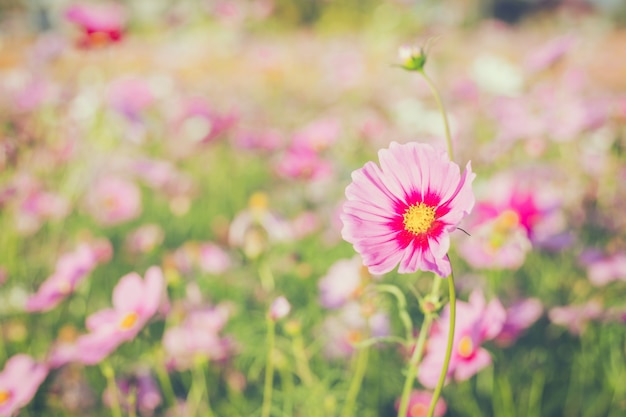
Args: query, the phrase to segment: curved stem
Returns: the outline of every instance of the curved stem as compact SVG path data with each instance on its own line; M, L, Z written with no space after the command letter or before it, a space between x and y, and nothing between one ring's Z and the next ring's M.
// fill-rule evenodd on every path
M275 321L268 317L268 322L267 345L268 349L267 360L267 364L265 373L263 397L262 411L261 416L264 417L270 417L272 392L273 386L273 381L274 363L273 359L274 355L273 353L275 341Z
M426 314L419 333L418 339L411 357L402 393L400 405L398 412L398 417L406 417L408 409L409 398L417 373L418 367L423 356L426 339L433 321L435 317L435 313L431 312ZM431 292L431 297L438 296L440 285L442 279L439 276L435 275Z
M421 74L428 85L433 95L438 106L440 112L443 118L446 139L448 151L450 158L450 160L454 160L453 155L453 151L451 134L448 119L447 114L440 95L437 89L432 81L423 69L419 73Z
M430 406L429 408L428 417L432 417L437 402L446 378L453 347L455 327L456 317L456 294L454 284L454 275L452 271L451 274L448 278L449 294L450 316L448 338L446 351L443 368L440 375L438 383L432 397Z
M341 416L344 417L349 417L355 415L355 405L358 394L360 390L367 366L369 350L369 347L359 349L356 360L356 368L347 394Z

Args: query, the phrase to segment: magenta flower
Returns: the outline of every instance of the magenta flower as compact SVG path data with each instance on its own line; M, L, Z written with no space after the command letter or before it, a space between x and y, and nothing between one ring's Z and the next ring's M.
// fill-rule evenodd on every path
M588 322L592 320L597 320L603 317L604 309L602 305L596 300L589 300L586 304L555 307L549 310L548 315L549 319L555 324L567 327L570 332L575 335L580 335L584 330Z
M123 342L132 340L157 311L165 298L165 281L161 270L157 267L152 267L147 270L144 281L137 273L131 273L122 277L113 291L113 308L102 310L93 314L87 318L86 324L90 333L79 337L76 343L78 360L86 364L95 364L99 362L112 352Z
M587 272L589 281L596 286L605 286L611 282L621 280L626 282L626 253L621 252L610 255L599 255L594 259L587 260Z
M31 357L25 354L18 354L13 356L7 361L3 370L0 374L0 417L9 417L15 415L18 410L29 403L48 374L48 370L46 366L33 360Z
M325 179L331 176L333 172L332 165L327 161L321 158L318 152L310 148L298 146L291 146L284 153L276 165L276 171L279 176L286 178L308 180L318 180Z
M75 251L62 255L56 265L55 272L45 281L41 285L36 293L28 299L26 306L26 310L31 312L38 311L47 311L55 307L66 297L73 292L77 285L97 266L99 259L98 246L91 246L87 244L81 244Z
M474 202L471 184L475 176L469 162L462 176L458 165L450 161L446 153L427 144L414 143L400 144L392 142L389 149L379 150L380 169L374 162L369 162L362 168L352 172L352 182L346 189L347 201L344 205L341 217L343 224L342 235L345 240L353 244L372 274L383 274L392 270L399 264L398 273L410 273L419 270L432 271L443 277L452 273L447 253L450 245L449 234L472 209Z
M425 417L427 416L433 394L427 391L413 390L410 395L406 417ZM433 417L443 417L447 410L447 405L443 399L439 398L435 406ZM398 410L401 401L397 401L395 406Z
M135 184L124 179L115 177L105 177L96 182L87 197L87 205L90 212L95 219L101 224L107 226L115 225L135 218L140 214L141 208L141 192Z
M457 300L456 323L453 342L453 350L448 369L447 377L453 377L458 381L466 380L491 363L491 358L488 352L480 346L484 341L492 339L499 334L506 319L506 313L500 302L496 298L486 305L484 297L482 293L475 291L471 295L468 303ZM426 388L434 388L437 384L444 360L447 343L450 310L449 306L445 306L439 322L440 326L430 337L428 341L428 350L419 370L418 379Z
M70 6L66 11L65 16L69 21L74 23L82 29L83 33L82 37L78 42L79 46L88 48L89 47L102 46L111 43L118 42L122 39L124 27L127 18L125 9L119 4L115 3L102 3L98 4L88 3L83 3Z

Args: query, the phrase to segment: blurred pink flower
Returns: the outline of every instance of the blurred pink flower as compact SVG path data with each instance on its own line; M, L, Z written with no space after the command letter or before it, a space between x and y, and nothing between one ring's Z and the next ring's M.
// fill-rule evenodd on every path
M603 286L608 284L611 282L620 280L622 281L626 281L626 253L620 252L607 256L601 255L599 258L591 260L587 262L587 273L589 281L596 286Z
M534 72L544 70L556 62L566 54L575 44L575 38L570 35L564 35L553 39L535 49L527 56L525 66L529 71Z
M292 146L296 148L303 148L319 152L330 147L331 145L335 143L340 133L341 126L338 120L330 118L323 119L319 119L312 122L294 134L292 140Z
M131 121L139 121L142 111L152 104L154 100L154 96L149 86L145 80L141 78L129 77L123 77L115 80L108 86L107 99L110 106L116 111Z
M143 254L151 252L154 248L162 243L164 239L164 232L161 226L157 224L145 224L127 234L125 245L129 252L135 254Z
M313 211L303 211L291 220L291 228L294 239L301 239L306 237L316 232L320 227L320 219L318 215Z
M291 305L287 299L283 296L279 296L274 300L270 306L269 313L269 318L274 321L280 320L288 315L291 310Z
M353 301L346 304L339 310L336 315L326 317L320 329L320 333L325 342L323 352L326 357L331 359L344 358L351 356L355 350L354 344L361 342L370 337L377 337L388 336L390 333L390 322L387 314L380 311L372 311L370 306L365 306Z
M105 249L101 245L110 245L109 241L100 241L96 245L92 245L84 243L78 246L78 248L72 252L62 255L57 262L54 273L43 282L36 293L27 299L26 310L30 312L38 311L42 312L47 311L55 307L65 298L74 291L78 284L88 276L102 259L100 256Z
M238 129L234 136L233 141L236 146L242 149L257 151L272 151L278 149L283 142L283 136L278 131L269 129L265 130L257 128L255 129Z
M558 307L554 307L549 310L548 315L549 319L555 324L567 327L570 332L575 335L581 334L588 322L592 320L596 320L602 318L604 312L604 308L598 301L590 300L586 304L580 305L575 305Z
M87 48L101 46L120 41L122 39L124 27L127 18L125 8L119 3L89 3L85 2L72 5L66 10L65 15L67 20L77 25L83 31L83 35L78 41L78 46Z
M451 268L447 255L450 243L448 234L456 229L457 224L473 209L474 197L470 184L475 177L468 162L465 172L461 176L459 166L451 161L446 153L427 144L414 143L400 144L392 142L389 149L379 150L380 169L374 162L369 162L362 168L352 172L352 182L346 189L347 201L344 205L341 219L343 223L342 236L355 247L372 273L383 274L392 270L399 264L398 273L409 273L418 270L432 271L443 277L450 275Z
M135 218L141 213L141 191L133 182L120 178L109 176L98 180L89 191L87 198L87 207L91 215L101 224L107 226L115 225Z
M363 265L362 260L359 256L355 256L351 259L342 259L335 262L329 269L325 276L320 279L318 286L320 293L319 297L320 303L324 308L335 309L341 307L354 298L363 290L364 278L368 277L369 273Z
M495 342L501 347L506 347L511 345L515 342L522 332L528 328L539 319L543 312L543 306L540 300L533 298L528 298L516 302L509 307L506 311L506 319L499 334L495 338Z
M180 325L168 328L163 335L163 343L168 359L169 365L180 370L187 369L193 366L198 356L209 358L213 361L219 361L227 358L233 348L231 340L219 334L228 321L228 310L223 306L210 307L191 311Z
M221 113L216 110L203 97L191 97L184 100L180 105L180 111L174 123L174 128L178 136L193 144L198 143L207 143L211 142L230 129L234 126L238 118L236 113L232 111L228 113Z
M329 178L333 172L332 165L327 161L321 158L317 151L305 147L291 146L285 151L275 165L276 172L281 176L285 178L308 180L319 180Z
M532 244L528 238L526 230L519 222L519 217L515 211L505 210L497 216L471 228L471 236L463 237L458 247L459 254L474 268L505 269L517 269L524 263L527 254L532 248Z
M25 354L17 354L8 359L3 370L0 374L0 417L9 417L17 415L18 410L29 403L48 374L48 370L46 366L33 360L34 359Z
M199 265L202 271L217 275L226 272L232 265L231 259L227 252L217 245L209 242L205 242L200 245L199 252Z
M429 409L433 394L427 391L413 390L410 395L409 400L408 409L406 417L426 417ZM445 402L442 398L439 398L435 406L433 417L443 417L447 410L447 406ZM400 400L397 400L395 406L397 410L400 404Z
M166 292L165 281L161 269L157 267L152 267L147 270L144 281L137 273L131 273L122 277L113 291L113 308L102 310L93 314L87 318L86 324L90 333L80 336L76 342L78 359L81 363L90 364L96 364L113 352L121 343L134 339L139 332L153 315L157 312L164 301Z
M506 319L506 313L500 302L495 298L487 305L482 292L475 291L470 295L469 302L457 301L456 323L453 344L453 350L448 369L447 378L453 377L457 381L466 380L491 363L491 358L488 352L480 345L485 341L492 339L499 334ZM428 340L427 352L419 369L418 379L426 388L435 388L443 365L447 343L448 335L450 309L448 304L444 309L438 323L439 327L433 331Z
M139 414L149 416L153 415L155 410L162 402L162 396L154 378L146 371L140 371L130 377L118 379L116 382L116 392L112 393L109 386L103 393L103 401L106 405L111 406L112 399L112 395L117 395L117 403L120 404L124 411L136 414L130 411L131 407L135 407ZM134 403L130 401L131 395L135 396Z

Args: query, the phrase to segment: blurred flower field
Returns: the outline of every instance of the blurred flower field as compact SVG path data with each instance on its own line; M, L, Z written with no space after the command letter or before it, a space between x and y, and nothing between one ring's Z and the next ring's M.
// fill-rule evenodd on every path
M151 416L362 417L391 416L426 417L445 361L447 376L440 398L432 404L435 416L545 416L618 417L626 414L626 33L623 7L600 1L527 2L537 6L510 22L493 17L488 6L508 2L212 0L206 1L65 2L0 4L0 416ZM435 91L439 91L450 124L447 131ZM450 340L451 358L443 360Z

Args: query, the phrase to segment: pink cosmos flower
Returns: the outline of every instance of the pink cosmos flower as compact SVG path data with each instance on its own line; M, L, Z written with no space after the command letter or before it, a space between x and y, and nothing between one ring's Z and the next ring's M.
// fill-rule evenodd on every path
M18 354L13 356L7 361L3 370L0 374L0 417L8 417L16 415L18 410L29 403L48 374L48 370L46 366L37 362L29 356L25 354Z
M316 151L320 151L328 148L336 141L339 135L341 126L337 120L330 118L325 119L319 119L312 122L294 134L292 141L293 146L299 148L305 148Z
M506 347L512 345L522 332L528 328L539 319L543 312L543 306L540 300L533 298L528 298L516 302L509 307L506 311L506 318L500 332L495 338L495 342L501 347Z
M214 362L227 358L233 347L230 339L224 337L220 334L228 319L228 310L220 305L215 307L193 310L188 314L180 325L166 329L163 338L163 345L167 354L169 365L179 370L188 369L194 365L194 361L198 356L211 358Z
M618 280L626 281L626 253L621 252L610 255L599 255L597 258L587 261L587 272L589 281L596 286L603 286Z
M553 39L533 51L527 56L525 65L527 69L533 72L540 71L547 68L564 56L575 44L575 38L570 35L565 35Z
M134 230L129 233L126 238L125 245L129 252L135 254L143 254L151 252L155 247L163 242L164 238L164 230L157 224L145 224Z
M127 18L125 9L119 3L102 3L98 4L88 3L81 3L70 6L66 11L65 16L69 21L74 23L82 29L83 33L82 37L78 42L78 46L87 48L106 45L112 43L118 42L122 39L124 27Z
M448 369L447 377L453 377L458 381L466 380L491 363L491 358L488 352L480 346L484 341L492 339L499 334L506 319L506 313L500 302L496 298L486 305L483 293L476 291L470 295L469 302L457 301L456 323L453 342L453 350ZM428 350L420 367L418 377L421 384L429 388L434 388L437 384L444 360L447 343L450 308L445 306L439 322L440 326L431 335L428 341Z
M86 364L94 364L98 363L112 352L122 343L133 339L150 319L159 309L165 297L165 282L161 269L157 267L152 267L147 270L144 281L137 273L131 273L122 277L113 291L113 308L102 310L93 314L87 318L86 324L90 333L79 337L76 343L78 360Z
M355 350L354 344L362 341L370 337L380 337L390 335L390 323L388 315L381 311L371 311L371 309L354 301L346 304L339 310L337 315L330 316L325 319L322 325L321 332L325 341L323 352L325 356L332 359L339 358L345 358L351 356Z
M131 121L138 121L143 110L150 106L154 100L154 96L148 84L144 79L136 77L124 77L115 80L109 85L107 95L107 101L112 108Z
M200 268L205 272L213 274L220 274L225 272L232 266L232 261L227 252L217 245L209 242L205 242L200 245L199 250L199 258L198 260Z
M462 176L458 165L450 161L445 151L438 150L427 144L413 143L400 144L392 142L389 149L379 150L380 169L374 162L369 162L362 168L352 172L352 182L346 189L347 201L344 205L341 217L343 224L342 237L353 245L372 274L383 274L392 270L399 264L398 273L410 273L418 270L433 271L444 278L452 272L447 254L449 247L449 233L455 230L457 225L472 209L474 202L471 184L475 176L469 162Z
M339 308L355 298L358 293L362 291L364 279L370 275L364 267L361 259L358 255L350 259L341 259L334 263L329 269L326 275L321 278L318 284L320 295L319 297L320 303L324 308L333 309Z
M272 303L269 310L269 316L271 320L276 321L281 319L287 316L291 310L291 305L287 299L283 296L278 296Z
M425 417L427 416L433 394L427 391L413 390L410 395L409 400L408 409L406 417ZM439 398L435 406L433 417L443 417L447 410L447 406L445 402L442 398ZM400 404L400 400L398 400L395 405L396 409L398 409Z
M584 305L573 305L569 306L555 307L549 310L548 315L549 319L554 323L562 326L566 326L570 332L575 335L581 334L589 321L602 318L604 310L601 304L595 300L591 300Z
M140 214L141 208L141 193L138 187L133 183L124 179L115 177L106 177L97 181L87 196L87 208L94 218L101 224L107 226L115 225L135 218Z
M321 158L318 152L307 147L291 146L286 151L276 165L276 172L281 176L285 178L312 180L318 180L327 178L331 176L333 171L332 166L329 162Z
M26 310L30 312L38 311L42 312L47 311L55 307L66 297L71 294L79 283L94 270L99 261L106 259L99 256L108 249L101 247L100 250L98 245L110 245L109 241L100 241L96 245L82 244L74 251L61 256L57 262L55 271L47 280L43 282L36 294L30 297L26 304Z

